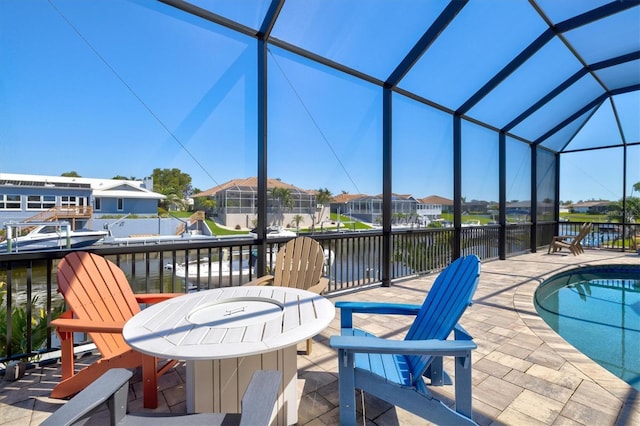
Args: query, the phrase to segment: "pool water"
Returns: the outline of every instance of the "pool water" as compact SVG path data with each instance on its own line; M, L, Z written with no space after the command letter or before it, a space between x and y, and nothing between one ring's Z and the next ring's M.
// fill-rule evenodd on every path
M545 281L536 291L534 299L537 312L558 334L587 356L640 391L640 265L608 265L577 268L555 276Z

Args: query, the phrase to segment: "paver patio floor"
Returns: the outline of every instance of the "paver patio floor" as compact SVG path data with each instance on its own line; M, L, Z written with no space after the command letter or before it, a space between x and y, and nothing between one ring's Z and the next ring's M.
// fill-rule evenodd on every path
M515 256L503 261L483 262L480 282L472 305L464 314L461 323L473 336L478 348L473 354L473 402L474 420L482 425L640 425L640 398L637 391L579 352L555 333L536 313L532 300L535 289L547 277L579 265L617 263L624 264L640 264L640 255L605 251L589 250L577 257L565 253L547 254L543 252ZM339 333L339 314L330 326L315 338L312 355L298 355L299 425L339 425L338 404L337 358L335 351L328 347L329 336ZM15 382L0 381L0 425L37 425L65 401L48 398L49 393L60 377L58 364L29 369L25 378ZM421 303L436 274L396 282L390 287L377 287L353 293L329 297L332 301L349 300L392 301L402 303ZM369 395L364 395L366 423L372 425L416 425L429 423ZM161 398L157 412L185 413L184 366L180 365L160 379ZM391 316L377 317L359 316L356 323L382 337L401 337L412 320ZM129 407L131 411L143 411L139 374L132 381ZM436 392L447 402L453 394L451 387L436 388ZM91 424L104 424L106 419L104 415L93 417ZM91 362L93 357L82 358L77 362ZM304 349L304 342L299 345L300 352Z

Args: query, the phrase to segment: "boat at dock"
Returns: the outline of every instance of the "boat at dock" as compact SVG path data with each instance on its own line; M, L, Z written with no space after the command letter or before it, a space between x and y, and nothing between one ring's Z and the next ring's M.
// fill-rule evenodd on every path
M221 236L185 233L177 235L145 234L137 234L126 237L119 237L107 236L99 243L104 245L121 246L147 245L162 244L167 244L188 243L210 241L221 241L229 239L238 240L254 238L248 234L246 236L240 235L221 235Z
M254 268L257 254L254 250L233 251L231 257L228 250L223 249L221 258L214 258L204 257L175 264L169 263L164 265L164 270L174 270L175 276L184 279L188 282L193 283L197 282L204 283L210 282L218 284L220 286L226 286L236 284L243 284L256 277ZM335 256L332 250L324 249L325 261L325 274L332 269ZM269 252L266 257L275 259L276 252Z
M243 284L251 280L254 276L253 266L248 259L236 259L232 260L224 259L220 261L204 257L196 260L175 265L175 275L189 282L198 282L204 283L211 281L221 286L227 286L233 283ZM173 269L172 264L166 264L165 269Z
M273 225L266 228L265 234L267 238L293 238L297 236L297 233L286 229L278 225ZM248 233L255 238L257 238L258 234L257 228L254 228Z
M6 237L4 241L0 242L0 252L17 252L80 248L90 246L99 242L107 236L107 232L102 230L80 229L72 230L68 222L18 222L14 223L5 223ZM20 233L29 230L26 234L20 236Z

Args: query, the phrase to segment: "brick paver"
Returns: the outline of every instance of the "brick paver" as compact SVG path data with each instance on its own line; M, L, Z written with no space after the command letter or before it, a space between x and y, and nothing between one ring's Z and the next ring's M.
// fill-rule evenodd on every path
M614 263L640 263L640 257L635 255L589 250L579 256L539 253L516 256L504 261L483 262L480 284L472 304L460 322L473 336L479 348L473 354L474 418L480 425L640 425L640 399L638 392L576 350L548 327L537 314L532 302L535 289L546 277L579 265ZM339 315L329 327L316 339L311 356L298 356L300 401L299 424L316 425L338 425L337 368L336 353L327 346L329 336L339 333ZM16 382L0 381L0 425L37 425L64 401L49 399L48 395L59 376L58 365L31 368L24 378ZM336 300L396 301L402 303L421 303L436 275L429 275L399 282L388 288L377 288L330 298ZM428 423L369 395L364 397L367 424L378 425L391 424L412 425ZM179 366L160 380L161 394L159 412L184 413L184 366ZM356 318L359 324L383 337L401 338L411 323L407 318L366 316ZM139 378L137 374L132 381L129 406L132 411L143 411ZM446 401L453 396L453 388L445 386L434 391ZM91 424L105 424L103 415L93 419ZM358 413L362 413L361 398L357 395Z

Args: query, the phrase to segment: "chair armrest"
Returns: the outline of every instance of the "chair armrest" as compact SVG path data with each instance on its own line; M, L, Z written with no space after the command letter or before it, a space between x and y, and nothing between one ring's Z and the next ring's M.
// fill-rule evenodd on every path
M120 322L106 323L98 323L91 321L69 318L58 318L50 322L50 325L56 327L59 332L91 332L114 333L121 333L125 323L124 321Z
M347 309L354 313L392 314L405 315L417 315L421 308L421 305L407 304L401 304L378 302L362 302L340 301L335 302L335 307L342 309Z
M273 283L274 277L273 275L266 275L252 280L242 285L245 286L257 286L268 285Z
M459 341L462 340L473 340L473 338L460 324L456 324L454 327L454 338Z
M384 303L380 302L363 302L337 301L335 304L336 308L341 309L341 328L349 329L353 327L352 313L358 313L386 314L403 315L417 315L421 308L421 305Z
M107 402L111 405L110 410L114 410L116 418L111 420L119 421L126 413L127 398L129 382L132 374L129 370L122 368L113 368L106 372L58 409L41 424L43 426L50 426L73 425L93 414L93 412Z
M329 283L329 279L325 277L321 277L318 283L308 288L307 291L309 291L318 294L322 294L322 293L327 287Z
M240 426L245 425L256 426L261 425L268 426L279 392L282 379L282 373L278 371L259 370L254 372L241 401L241 415Z
M153 304L157 303L176 297L184 295L186 293L150 293L146 294L135 294L135 297L138 303L147 304Z
M392 340L360 336L332 336L329 343L331 347L355 353L379 353L413 355L454 356L466 356L469 351L478 348L474 341L466 340Z
M563 240L558 240L553 242L553 244L557 246L569 247L572 245L571 242L570 242Z

